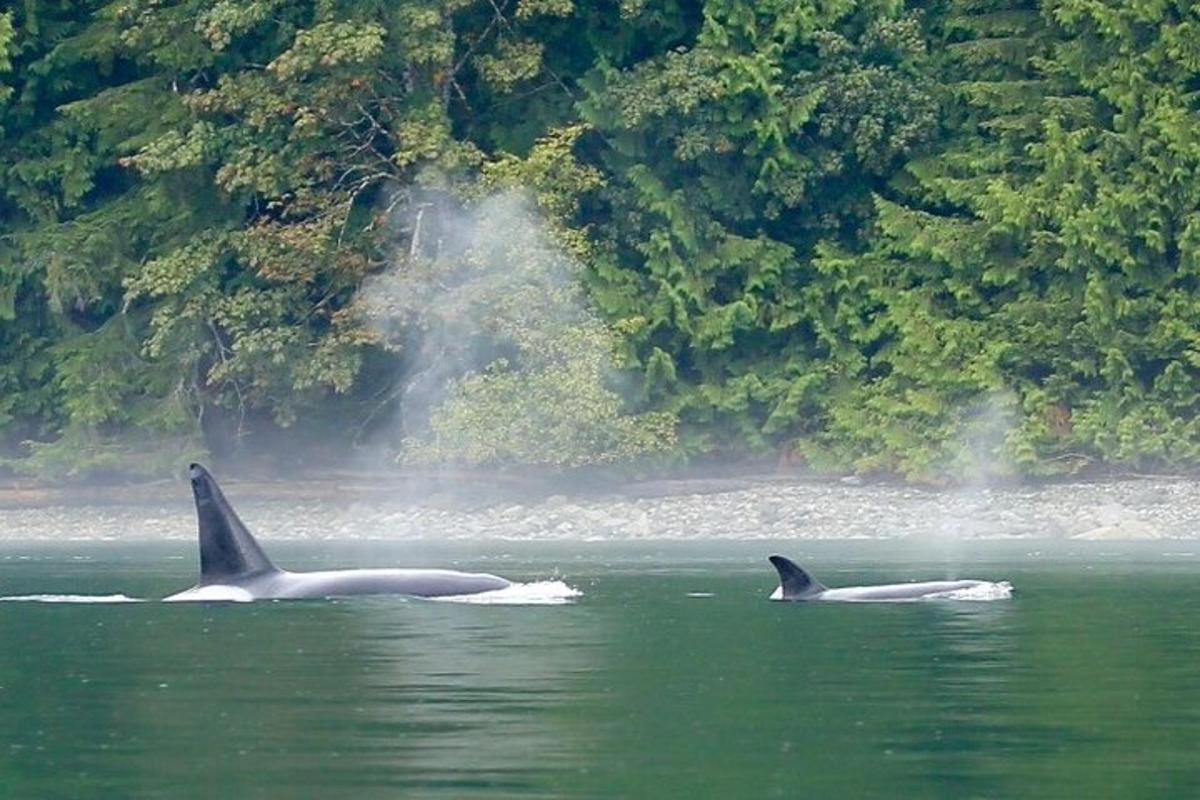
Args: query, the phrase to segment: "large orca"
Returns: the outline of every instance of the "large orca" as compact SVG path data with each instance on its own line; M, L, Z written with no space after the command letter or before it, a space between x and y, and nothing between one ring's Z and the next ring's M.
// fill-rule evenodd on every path
M400 595L435 597L467 595L505 588L511 585L508 580L494 575L435 569L354 569L308 572L292 572L280 569L271 562L229 504L211 474L199 464L191 464L190 477L198 518L201 572L199 582L195 587L169 597L165 601L183 601L329 598L357 595Z
M782 556L773 555L768 558L779 573L780 585L771 596L772 600L797 601L884 602L896 602L939 599L998 599L1010 596L1012 589L1010 583L973 580L939 581L832 588L827 588L794 562Z

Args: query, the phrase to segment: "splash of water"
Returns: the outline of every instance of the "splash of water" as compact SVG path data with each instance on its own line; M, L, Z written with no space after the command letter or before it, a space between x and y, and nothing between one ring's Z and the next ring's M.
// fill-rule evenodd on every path
M170 596L163 599L164 602L250 602L255 599L249 591L243 588L236 586L217 584L198 586Z
M984 582L972 587L927 595L921 599L934 600L948 600L982 602L1010 599L1012 595L1013 588L1010 582L1006 581L998 582Z
M488 605L564 605L572 603L576 598L583 596L583 592L559 580L551 580L526 583L514 583L505 588L466 595L444 596L429 599L441 602Z

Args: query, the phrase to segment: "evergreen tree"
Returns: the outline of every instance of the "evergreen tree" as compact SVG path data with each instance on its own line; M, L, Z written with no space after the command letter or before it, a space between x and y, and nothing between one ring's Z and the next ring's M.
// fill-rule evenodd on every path
M273 432L306 415L369 434L430 376L415 367L429 332L451 332L465 357L447 359L444 384L417 431L407 418L408 457L476 463L606 464L672 446L679 457L777 454L823 468L894 472L927 479L981 472L1061 473L1096 463L1141 467L1192 466L1200 459L1200 286L1199 11L1183 1L947 0L915 9L898 2L697 0L587 4L566 0L85 0L32 0L0 10L0 447L16 468L58 474L105 468L163 473L206 446L236 443L243 428ZM508 230L505 247L453 246L438 226L487 208L493 193L512 198L537 222ZM435 300L435 287L466 293L473 329ZM416 290L375 303L384 275ZM530 418L556 432L530 444ZM633 401L617 392L626 367L633 376ZM483 284L506 287L495 302L474 291Z
M868 236L872 191L884 184L910 151L934 131L936 107L924 71L926 53L916 17L893 5L731 2L706 2L695 44L653 56L624 71L603 65L589 85L583 114L603 141L602 164L613 179L601 233L608 252L595 263L594 295L625 331L645 378L645 396L680 415L688 425L684 444L691 453L767 452L783 437L821 429L832 381L830 342L819 331L828 309L810 260L819 242L829 240L853 246Z
M925 157L915 159L876 201L880 235L868 252L856 258L832 250L823 261L828 270L872 275L863 285L863 308L874 309L842 334L870 353L870 368L860 375L820 441L863 467L879 467L917 474L959 473L965 467L1033 472L1073 470L1094 461L1137 464L1184 463L1195 459L1194 366L1189 362L1192 278L1180 267L1196 197L1172 187L1197 173L1186 131L1196 118L1186 85L1193 79L1168 9L1156 17L1157 38L1135 10L1101 36L1091 15L1066 7L952 3L937 29L950 127ZM1146 123L1143 108L1147 101L1171 123Z

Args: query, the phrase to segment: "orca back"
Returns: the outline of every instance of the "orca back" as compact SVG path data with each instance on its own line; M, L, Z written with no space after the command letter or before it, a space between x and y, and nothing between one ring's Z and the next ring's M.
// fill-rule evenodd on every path
M788 600L802 600L813 599L827 589L801 567L785 557L778 555L771 555L769 560L777 570L779 574L781 594L779 599Z
M199 585L228 582L232 579L241 579L278 571L259 546L249 531L225 498L216 481L204 467L198 464L191 464L189 471L198 519L201 569Z

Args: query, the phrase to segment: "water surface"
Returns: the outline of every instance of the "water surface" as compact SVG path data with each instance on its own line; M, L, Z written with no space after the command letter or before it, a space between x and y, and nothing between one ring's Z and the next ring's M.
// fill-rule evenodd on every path
M493 571L522 581L561 578L585 594L567 606L479 606L396 599L238 604L0 602L0 796L7 798L784 797L1200 797L1200 550L1186 542L1041 544L1026 541L932 550L901 542L707 543L479 543L330 546L295 543L269 548L277 562L300 570L350 564L436 564ZM63 594L159 598L194 583L195 556L189 543L8 543L0 547L0 595ZM785 604L765 600L776 584L764 556L779 549L806 564L828 585L955 577L1011 580L1017 593L1005 602L889 605Z

